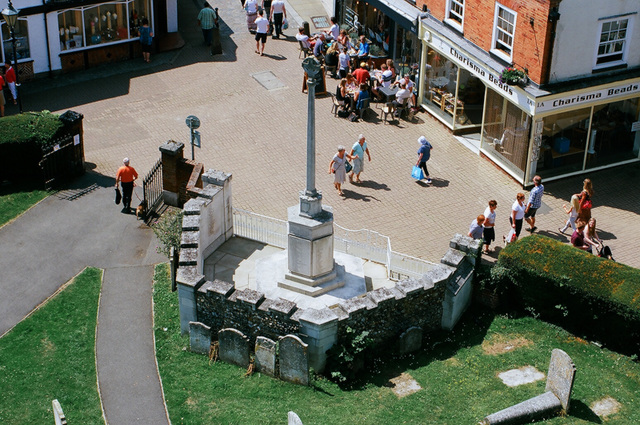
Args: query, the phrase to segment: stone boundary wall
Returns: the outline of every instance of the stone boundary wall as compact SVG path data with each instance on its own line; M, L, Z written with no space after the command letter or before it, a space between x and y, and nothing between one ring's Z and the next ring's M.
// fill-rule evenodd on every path
M216 215L211 212L223 208L228 215L230 208L230 196L227 202L219 204L211 201L220 188L209 184L202 189L199 197L186 202L183 223L183 232L179 264L176 279L178 288L181 328L183 334L189 333L189 322L199 322L211 328L213 339L221 329L232 328L241 331L253 346L260 335L276 341L287 335L298 335L308 346L310 366L319 372L325 368L327 350L335 343L345 337L347 326L359 333L366 330L376 343L382 345L395 340L408 329L417 327L425 332L453 328L470 303L473 272L482 244L482 240L473 240L463 235L455 235L440 264L419 279L404 279L391 288L381 288L352 299L345 300L330 308L317 309L301 309L293 302L281 299L267 299L263 293L250 289L236 290L233 283L220 281L206 281L203 274L204 252L212 253L220 244L220 237L211 243L210 229L200 214ZM203 176L204 183L220 184L220 180L208 177L220 172L210 171ZM232 237L231 225L223 230L225 236ZM200 246L203 241L211 245ZM227 217L230 224L233 220Z

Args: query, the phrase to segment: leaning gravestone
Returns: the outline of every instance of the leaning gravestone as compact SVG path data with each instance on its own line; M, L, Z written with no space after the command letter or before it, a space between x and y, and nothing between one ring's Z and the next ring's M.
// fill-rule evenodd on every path
M241 332L235 329L229 328L220 330L218 335L219 349L219 356L222 361L240 366L245 368L249 366L250 358L249 339Z
M560 401L565 412L568 412L569 408L570 399L576 371L575 365L567 353L559 349L554 349L552 352L548 373L545 391L551 391Z
M211 343L211 328L207 326L200 322L189 322L190 351L202 354L208 354L210 349Z
M295 335L287 335L280 340L279 345L280 373L280 378L286 381L298 384L305 385L309 385L308 346Z
M256 371L272 376L275 376L276 354L276 343L271 339L264 337L257 337L255 345L255 361Z
M421 348L422 342L423 332L420 327L411 327L401 334L398 341L398 351L400 354L404 354L412 352L417 350Z

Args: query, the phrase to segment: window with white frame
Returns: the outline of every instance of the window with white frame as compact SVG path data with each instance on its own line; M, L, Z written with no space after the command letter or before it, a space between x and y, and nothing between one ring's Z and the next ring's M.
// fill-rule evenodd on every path
M464 10L465 6L464 4L464 0L448 0L447 3L446 18L446 22L462 30L464 18Z
M628 18L620 18L601 22L600 33L597 49L595 67L606 67L625 63L626 59L628 41L631 27L630 22Z
M16 40L16 54L18 61L30 58L29 35L27 18L19 18L14 29L14 33ZM3 59L9 60L13 63L14 59L13 50L13 45L9 27L4 20L1 25Z
M496 5L494 20L494 27L492 45L491 51L501 56L508 61L512 60L513 47L515 30L516 19L517 15L514 11L509 9L498 3Z

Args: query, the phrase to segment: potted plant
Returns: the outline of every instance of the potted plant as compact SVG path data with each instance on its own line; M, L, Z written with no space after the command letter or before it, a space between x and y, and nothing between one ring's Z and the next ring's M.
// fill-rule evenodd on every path
M527 74L523 71L515 68L509 67L510 68L505 68L502 72L500 77L500 81L509 85L520 85L522 86L528 84L528 78Z

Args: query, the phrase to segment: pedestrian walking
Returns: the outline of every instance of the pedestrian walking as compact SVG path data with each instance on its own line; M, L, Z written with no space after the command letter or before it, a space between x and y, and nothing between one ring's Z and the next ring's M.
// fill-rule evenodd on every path
M138 34L140 38L141 48L142 46L143 59L145 62L150 63L150 56L152 47L153 37L153 33L149 26L149 22L147 18L142 18L142 26L138 29Z
M360 175L364 168L364 154L366 154L370 163L371 157L368 148L364 134L360 134L357 142L353 146L349 155L353 157L353 167L352 171L349 176L349 179L353 184L355 176L355 183L361 183Z
M203 9L199 13L197 18L198 24L201 28L203 34L204 42L207 46L211 46L212 42L212 38L213 30L217 25L218 17L215 11L209 3L205 1Z
M271 13L270 14L271 8L272 0L262 0L262 7L265 11L264 15L266 19L267 18L269 22L269 29L268 34L271 35L273 34L273 25L270 17Z
M352 159L351 155L346 153L345 147L339 144L337 151L329 165L329 174L334 173L334 186L338 192L341 197L343 193L341 189L341 185L345 182L347 173L346 166L347 160Z
M264 56L264 50L267 38L267 34L269 30L269 21L264 16L264 11L259 9L258 13L258 17L255 21L256 27L256 33L255 37L256 43L256 48L255 53L260 54L260 56ZM260 41L263 44L260 48Z
M0 117L4 117L5 115L5 105L6 101L4 95L4 90L5 82L4 78L0 75Z
M525 211L525 219L530 226L527 230L532 234L537 228L535 225L536 220L535 216L538 209L541 205L541 201L544 191L544 187L541 183L541 177L537 175L533 178L534 188L530 192L529 197Z
M560 233L564 234L566 230L570 227L575 231L576 229L576 220L578 216L580 209L580 203L579 194L574 194L571 198L570 208L568 210L566 204L563 204L563 208L569 216L568 220L566 222L564 227L557 229Z
M287 18L287 14L285 5L283 0L274 0L271 5L271 14L270 19L273 23L275 31L275 38L279 38L282 33L283 20Z
M427 180L425 181L429 184L433 183L432 182L426 164L426 163L430 158L430 153L433 148L433 146L427 141L426 137L422 136L418 138L418 142L420 143L420 147L418 151L418 160L416 166L420 167L424 171L424 176Z
M513 203L509 219L511 226L512 230L507 237L503 236L503 241L510 243L516 240L519 236L521 232L525 213L524 211L525 209L524 203L525 195L522 193L518 193L517 196L516 201Z
M13 104L17 104L16 76L15 71L12 66L8 58L5 62L5 80L8 86L13 99Z
M497 207L497 200L490 200L487 207L484 212L485 220L483 224L483 231L484 247L483 252L487 254L492 251L490 249L491 242L495 240L495 231L494 227L495 225L496 215L495 211Z
M485 221L485 215L480 215L471 222L469 229L468 236L475 240L476 239L482 239L483 235L483 224Z
M247 25L249 32L256 32L256 26L255 22L258 16L258 9L257 0L246 0L244 5L246 12L246 19Z
M122 189L122 198L123 206L122 213L129 213L130 211L131 198L135 184L135 180L138 178L138 174L134 168L130 164L129 158L123 158L123 165L118 170L116 176L116 182L115 186L117 189L120 182Z
M591 180L586 178L583 182L583 189L579 195L580 201L580 210L578 215L578 219L582 220L587 223L591 217L592 199L594 192Z

